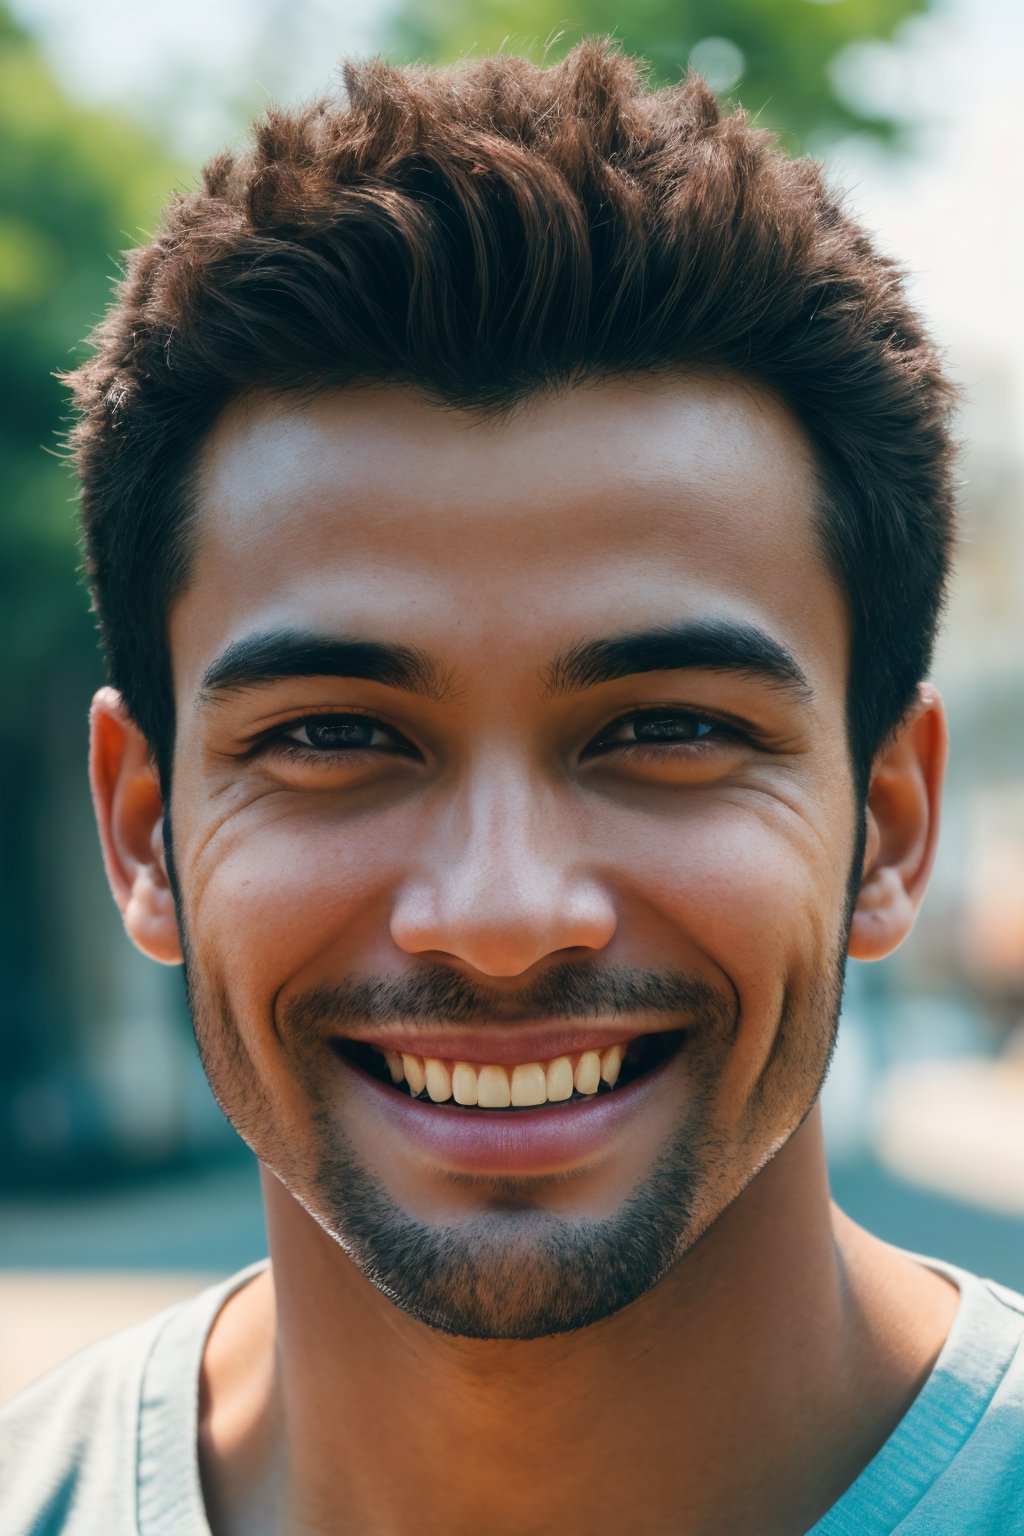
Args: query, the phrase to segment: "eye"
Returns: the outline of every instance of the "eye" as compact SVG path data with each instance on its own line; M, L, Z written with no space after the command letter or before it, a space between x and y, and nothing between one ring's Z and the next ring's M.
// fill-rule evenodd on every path
M721 737L735 739L739 733L718 721L689 711L661 709L635 712L612 723L594 743L591 752L604 752L618 747L663 748L699 746Z
M293 722L278 733L277 740L284 745L293 745L309 753L326 755L371 750L409 750L408 746L397 733L372 718L360 715L332 715L309 717Z
M618 724L613 739L624 742L635 742L643 744L687 743L704 739L715 732L716 724L693 714L670 712L640 714Z

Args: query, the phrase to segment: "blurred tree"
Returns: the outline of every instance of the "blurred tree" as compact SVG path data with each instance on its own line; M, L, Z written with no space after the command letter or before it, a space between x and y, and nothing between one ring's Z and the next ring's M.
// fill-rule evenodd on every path
M105 305L119 250L136 242L143 227L152 222L176 170L132 124L69 102L55 82L36 47L0 1L0 392L0 480L4 492L0 531L0 651L5 661L4 709L0 714L0 744L4 781L0 802L0 1060L0 1144L9 1125L10 1095L49 1059L71 1056L82 985L63 920L79 883L76 850L60 847L56 829L67 823L64 807L84 777L85 701L100 672L87 600L78 578L72 483L55 455L64 404L55 373L74 363L73 343L92 326Z
M393 54L444 62L506 48L557 59L583 36L612 35L629 51L650 61L656 83L677 82L691 62L724 98L736 93L750 112L783 134L791 148L817 147L854 130L892 140L898 128L892 120L868 116L840 94L829 67L845 47L870 39L891 40L905 20L928 10L928 0L628 0L573 0L569 8L553 8L548 0L403 0L393 24Z

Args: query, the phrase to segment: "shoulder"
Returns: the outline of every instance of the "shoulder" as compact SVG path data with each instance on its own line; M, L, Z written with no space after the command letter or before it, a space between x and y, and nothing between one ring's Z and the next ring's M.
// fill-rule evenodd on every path
M961 1536L1024 1536L1024 1296L992 1281L953 1270L962 1293L961 1306L951 1337L917 1406L915 1456L937 1455L943 1465L906 1526L907 1533L954 1531Z
M1003 1445L1012 1456L1018 1476L1018 1489L1024 1492L1024 1296L992 1281L975 1281L982 1299L971 1311L961 1339L965 1378L976 1389L980 1414L978 1426L986 1438L978 1443L982 1449L991 1450ZM1024 1508L1020 1510L1021 1527L1024 1531Z
M963 1392L972 1397L977 1411L988 1410L1004 1399L1024 1406L1024 1295L990 1279L984 1279L953 1267L930 1261L932 1265L954 1279L961 1291L961 1302L947 1346L937 1362L937 1372L947 1374L959 1383Z
M87 1348L50 1372L0 1409L0 1529L12 1536L79 1531L78 1517L101 1495L105 1505L105 1529L113 1536L134 1530L134 1504L136 1425L145 1364L168 1314L161 1314Z
M94 1344L41 1378L0 1410L0 1533L12 1536L135 1536L140 1499L154 1506L181 1500L183 1489L193 1501L199 1497L195 1439L199 1368L206 1336L224 1300L264 1266L256 1265L145 1321Z
M960 1302L945 1344L928 1379L887 1442L833 1508L813 1527L813 1536L884 1536L1024 1536L1024 1296L944 1262L912 1253L909 1257L953 1281L960 1293Z

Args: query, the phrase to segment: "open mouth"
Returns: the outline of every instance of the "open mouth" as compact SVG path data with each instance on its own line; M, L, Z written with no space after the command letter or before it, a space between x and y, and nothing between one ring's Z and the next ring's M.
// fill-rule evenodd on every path
M660 1066L681 1049L687 1033L679 1029L635 1037L597 1050L587 1050L546 1060L504 1065L437 1058L379 1049L361 1041L343 1039L334 1043L347 1061L404 1096L443 1106L506 1110L535 1108L548 1104L582 1102L617 1091Z

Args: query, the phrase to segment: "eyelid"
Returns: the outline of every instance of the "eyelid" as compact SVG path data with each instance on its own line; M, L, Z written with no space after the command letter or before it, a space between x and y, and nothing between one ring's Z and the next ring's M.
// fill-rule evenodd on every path
M298 752L305 752L309 757L330 758L332 749L317 748L295 740L288 733L308 724L326 720L358 719L383 731L393 739L395 746L411 751L417 750L405 734L377 713L351 706L341 708L321 708L304 711L266 727L246 738L244 742L244 755L249 758L254 757L276 744L284 748L293 748ZM381 752L381 747L365 746L333 749L337 756L354 756L360 752Z
M615 743L609 739L624 725L649 717L676 717L693 720L716 728L723 734L756 745L762 742L762 734L748 721L727 712L676 704L644 704L617 716L605 726L591 744L592 748L601 744L629 746L633 743ZM673 743L665 741L664 746L694 747L701 745L698 741ZM636 743L637 746L649 746L655 743Z

